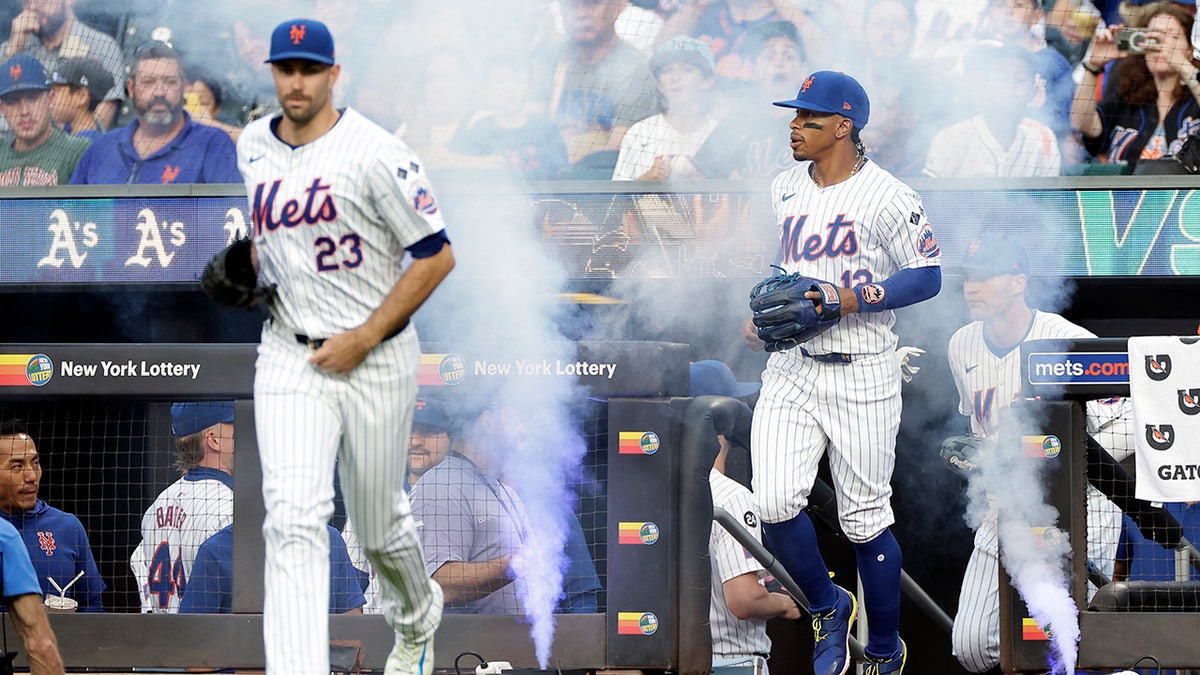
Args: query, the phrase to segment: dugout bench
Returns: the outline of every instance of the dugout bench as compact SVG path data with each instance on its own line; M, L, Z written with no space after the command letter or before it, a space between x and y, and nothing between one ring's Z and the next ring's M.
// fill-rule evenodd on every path
M1082 379L1031 377L1031 365L1086 353L1092 361L1123 365L1128 363L1126 338L1101 338L1074 340L1033 340L1021 344L1022 379L1028 399L1013 405L1016 412L1026 423L1020 431L1023 436L1057 438L1061 443L1061 451L1023 460L1041 463L1048 502L1059 514L1057 522L1041 525L1068 531L1071 554L1067 563L1070 595L1079 611L1078 669L1117 670L1126 668L1143 656L1153 655L1164 668L1200 668L1200 652L1195 641L1200 632L1200 582L1140 582L1112 583L1100 589L1089 608L1087 600L1086 538L1086 442L1084 401L1129 394L1127 370L1123 378L1111 377L1102 382L1089 382ZM1001 564L1001 666L1004 673L1047 672L1050 641L1033 619ZM1169 608L1156 602L1171 598L1176 604ZM1001 443L1019 443L1021 439L1001 439Z
M686 344L647 342L570 342L573 358L558 376L555 367L526 375L574 377L583 395L608 401L597 432L596 451L605 455L607 502L607 611L597 614L559 615L549 663L565 672L606 669L708 673L711 660L708 626L709 580L707 545L712 516L705 466L711 466L716 441L683 442L697 432L683 423L688 406L689 364ZM251 397L256 344L9 344L0 346L0 364L7 364L0 380L0 407L31 402L49 409L63 401L93 400L167 403L176 400L235 400L236 421L233 615L54 614L50 617L68 667L104 668L262 667L262 501ZM522 668L537 667L528 625L518 617L446 615L437 634L435 659L438 669L452 669L456 656L469 651ZM538 354L524 354L512 346L431 343L423 346L421 385L451 395L471 391L472 381L492 376L485 364L543 361ZM365 668L381 669L392 641L392 632L380 616L331 616L330 639L361 642ZM699 448L709 457L691 457L682 447ZM105 533L90 532L94 545Z

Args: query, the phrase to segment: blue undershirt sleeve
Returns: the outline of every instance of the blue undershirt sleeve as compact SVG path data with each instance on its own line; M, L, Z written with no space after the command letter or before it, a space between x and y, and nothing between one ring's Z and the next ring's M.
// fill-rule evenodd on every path
M441 251L444 246L450 243L444 229L420 240L406 249L414 258L418 259L431 257Z
M902 269L883 281L859 286L853 289L858 299L860 313L877 312L899 308L918 303L936 295L941 287L941 267L937 265Z

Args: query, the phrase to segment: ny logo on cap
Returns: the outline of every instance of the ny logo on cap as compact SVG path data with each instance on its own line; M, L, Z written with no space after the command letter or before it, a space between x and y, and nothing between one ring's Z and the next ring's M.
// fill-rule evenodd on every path
M800 92L805 93L810 87L814 82L814 77L810 75L803 83Z
M304 40L307 26L303 24L296 24L291 26L289 37L293 43L298 45Z
M9 67L9 71L11 78L15 81L19 80L21 76L22 70L21 64L15 64Z
M851 105L847 102L843 102L843 109L846 110L852 110L852 109Z

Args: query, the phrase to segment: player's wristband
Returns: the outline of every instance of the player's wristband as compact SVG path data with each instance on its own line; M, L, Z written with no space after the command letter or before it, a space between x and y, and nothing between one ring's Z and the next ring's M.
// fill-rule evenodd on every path
M941 267L937 265L902 269L881 282L861 285L852 289L858 300L858 312L863 313L877 312L899 308L920 302L936 295L941 288Z

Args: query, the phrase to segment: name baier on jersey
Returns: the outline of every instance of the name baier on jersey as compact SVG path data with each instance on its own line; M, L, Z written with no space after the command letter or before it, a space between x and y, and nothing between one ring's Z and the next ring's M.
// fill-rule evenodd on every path
M275 319L297 333L324 338L358 327L381 305L400 277L406 248L444 229L444 220L421 164L407 145L351 109L345 109L332 129L316 140L294 148L280 140L271 129L272 119L257 120L246 128L238 142L239 165L251 199L253 233L261 265L260 282L275 285L278 297L271 309Z

